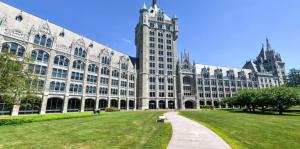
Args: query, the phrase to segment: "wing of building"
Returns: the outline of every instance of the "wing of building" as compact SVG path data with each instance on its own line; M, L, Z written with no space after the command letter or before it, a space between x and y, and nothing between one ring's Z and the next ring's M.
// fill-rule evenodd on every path
M76 112L91 111L99 108L114 107L125 110L146 109L182 109L189 108L198 109L202 105L211 105L220 106L218 102L227 97L230 97L240 89L251 88L262 88L282 85L284 81L285 70L280 55L273 50L268 40L255 61L248 61L241 69L191 63L189 56L185 51L178 60L176 42L179 34L178 19L175 15L170 18L159 6L156 0L154 0L149 8L144 4L140 10L140 17L135 30L137 52L136 57L132 57L82 36L71 31L9 5L0 1L0 53L11 52L16 54L21 58L28 55L34 61L27 67L31 73L39 78L39 87L43 88L43 92L38 95L42 98L41 102L31 103L27 106L14 105L10 107L0 100L0 114L13 114L11 115L37 113Z

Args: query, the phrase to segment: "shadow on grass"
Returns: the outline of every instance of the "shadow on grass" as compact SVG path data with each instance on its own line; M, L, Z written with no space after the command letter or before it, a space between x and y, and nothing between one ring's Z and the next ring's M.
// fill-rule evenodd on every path
M279 113L274 111L264 111L266 112L258 111L252 112L240 110L241 109L223 109L221 110L227 111L233 113L245 113L249 114L264 115L269 115L284 116L300 116L300 112L288 111L283 112L283 115L279 115Z

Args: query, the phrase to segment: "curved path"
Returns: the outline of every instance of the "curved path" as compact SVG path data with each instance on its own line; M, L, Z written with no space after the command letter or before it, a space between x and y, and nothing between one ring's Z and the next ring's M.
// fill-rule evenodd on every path
M176 112L169 112L165 114L165 115L170 122L171 122L173 131L172 137L167 149L230 149L231 147L222 139L219 136L209 129L200 124L182 116L178 115L178 113Z

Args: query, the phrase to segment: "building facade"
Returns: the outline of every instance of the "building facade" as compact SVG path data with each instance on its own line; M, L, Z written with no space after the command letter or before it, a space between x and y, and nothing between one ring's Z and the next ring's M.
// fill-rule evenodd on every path
M171 19L159 7L156 0L153 0L149 9L144 4L140 11L140 17L135 30L136 57L131 57L92 40L81 36L71 31L1 2L0 3L0 53L11 52L22 58L29 57L33 60L28 67L28 71L39 78L39 83L34 85L44 89L38 96L42 98L40 102L10 106L0 100L0 114L34 114L77 112L91 111L98 108L115 107L122 110L173 109L198 109L203 105L212 105L222 107L218 103L223 99L231 96L239 90L247 88L263 88L283 85L285 76L284 64L279 54L272 49L268 41L255 61L248 61L243 68L239 69L198 64L192 63L187 53L182 54L180 60L177 59L177 52L176 41L178 37L178 18L174 15Z

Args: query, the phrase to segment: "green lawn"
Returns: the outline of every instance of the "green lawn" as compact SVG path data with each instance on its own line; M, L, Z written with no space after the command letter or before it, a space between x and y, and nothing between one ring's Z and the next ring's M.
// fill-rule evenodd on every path
M51 149L55 148L80 148L89 149L96 148L94 149L105 148L109 149L120 148L137 148L135 149L146 148L157 149L166 147L171 137L172 129L170 124L156 124L155 119L164 112L116 112L114 113L106 113L102 115L89 117L66 119L54 120L19 124L19 125L0 126L0 148L47 148Z
M180 114L203 124L214 131L230 144L233 148L240 149L244 148L259 149L300 149L300 113L290 113L282 116L278 115L268 115L245 113L239 112L216 110L218 111L189 111L181 112Z

